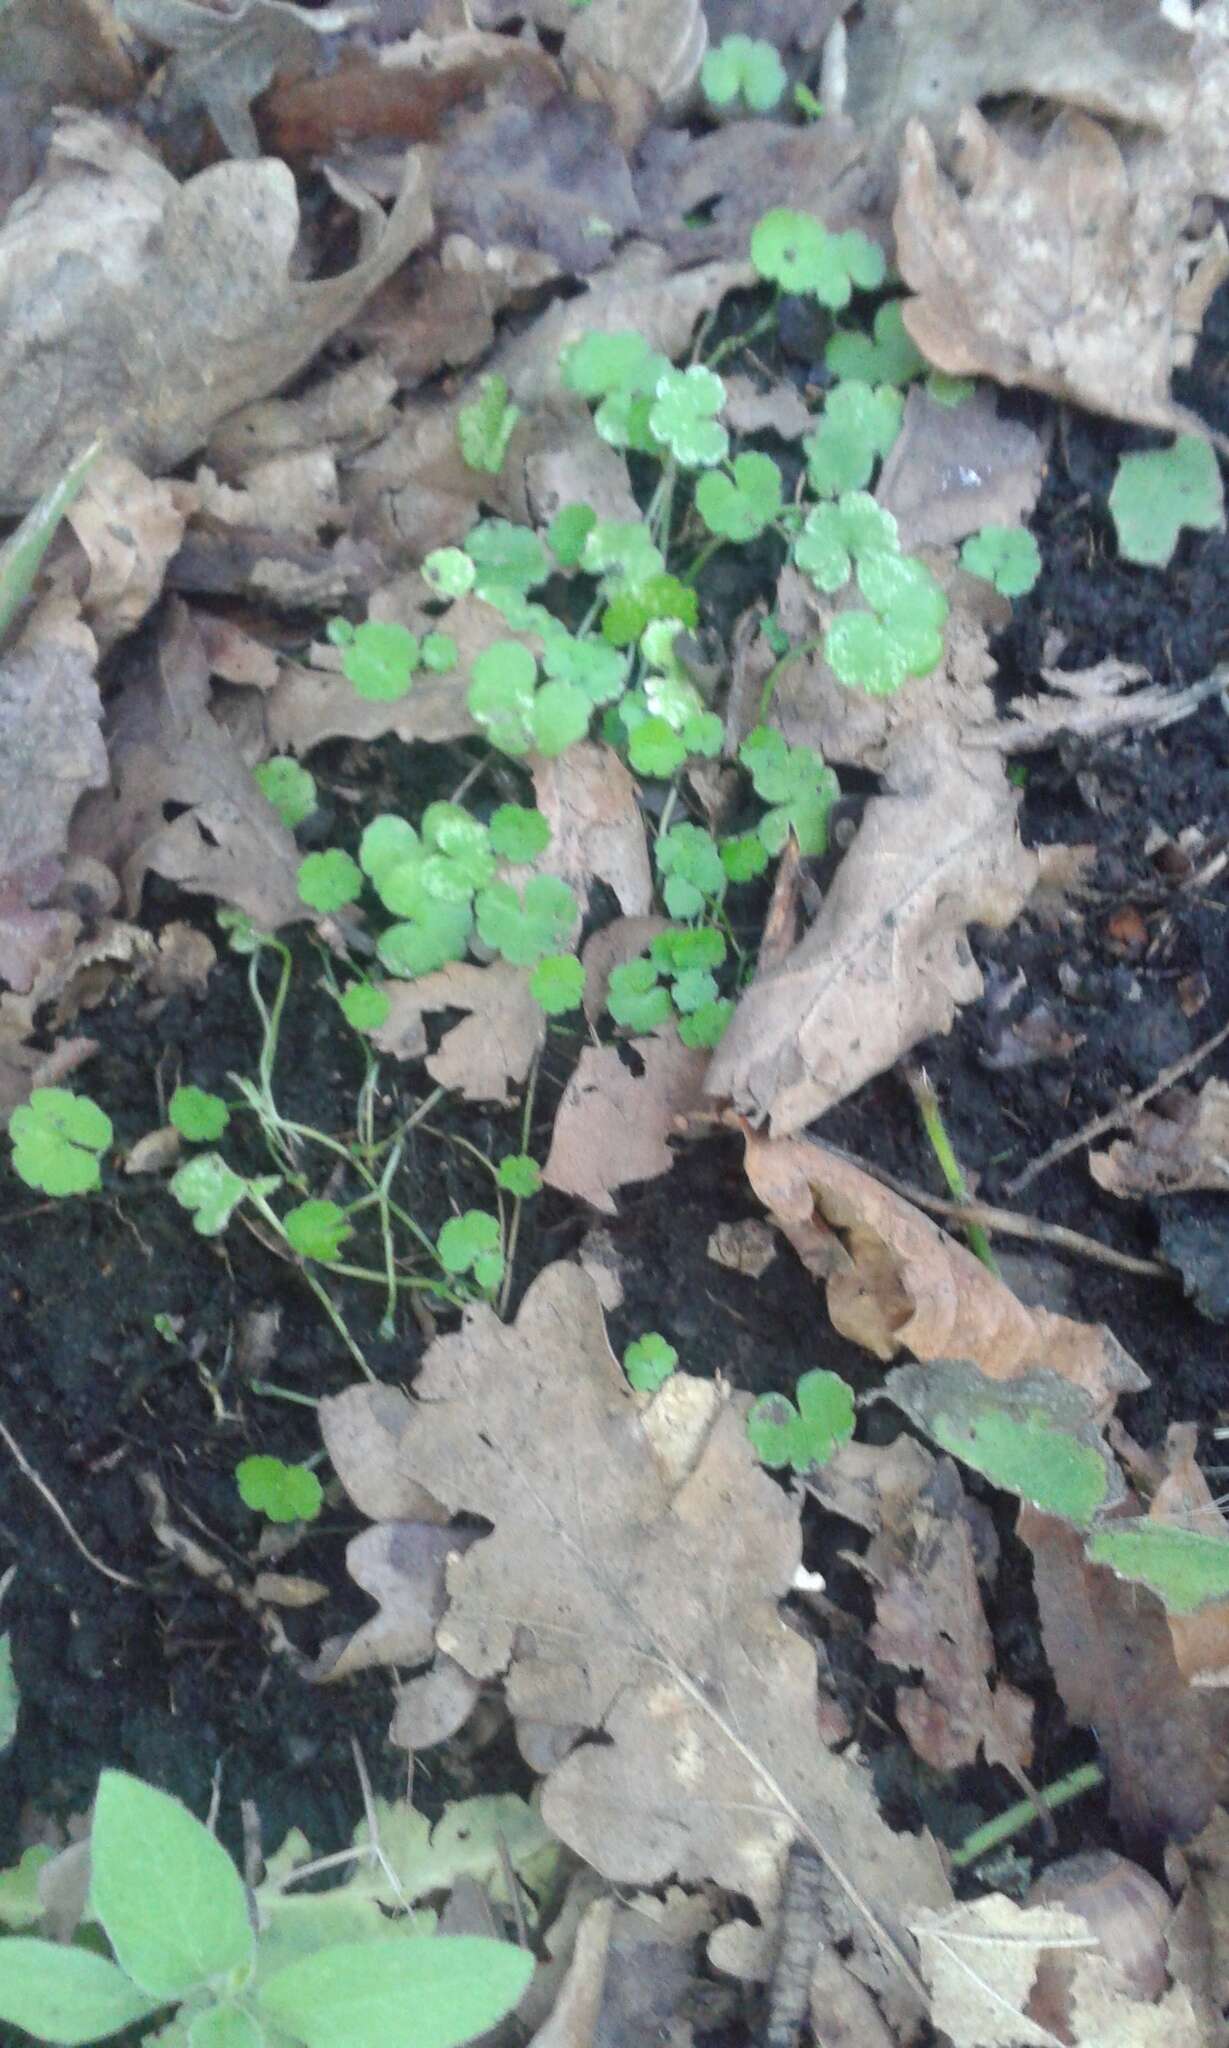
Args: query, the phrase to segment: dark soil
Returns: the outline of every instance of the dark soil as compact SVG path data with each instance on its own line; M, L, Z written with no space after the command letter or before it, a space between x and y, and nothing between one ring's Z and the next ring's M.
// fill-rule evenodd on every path
M104 1199L38 1204L5 1168L0 1183L0 1418L95 1557L140 1582L139 1593L112 1583L74 1547L44 1500L0 1444L0 1569L17 1566L0 1618L12 1635L23 1708L18 1738L0 1773L0 1867L13 1860L30 1814L70 1815L87 1805L100 1764L121 1764L204 1809L219 1769L223 1833L236 1846L239 1798L256 1800L270 1848L293 1823L324 1853L346 1841L361 1808L350 1739L357 1738L378 1789L395 1789L405 1760L385 1742L393 1692L385 1674L335 1688L309 1686L236 1601L193 1576L156 1544L138 1474L158 1476L176 1524L246 1579L261 1526L236 1495L234 1464L252 1448L300 1458L319 1449L312 1409L251 1391L237 1362L237 1342L252 1311L277 1306L282 1322L268 1380L312 1398L350 1384L354 1365L297 1276L241 1228L219 1243L194 1236L161 1185L109 1173ZM1229 812L1229 720L1217 699L1183 723L1094 746L1063 746L1029 763L1022 817L1028 841L1094 844L1091 895L1058 927L1025 915L1003 934L973 934L988 993L945 1038L920 1048L965 1168L991 1202L1031 1158L1191 1049L1229 1014L1229 876L1186 889L1150 848L1198 828L1205 860L1223 844ZM1205 676L1229 648L1229 540L1188 534L1163 575L1118 564L1105 503L1118 454L1143 438L1106 422L1069 414L1060 422L1036 529L1046 571L997 649L1005 696L1030 691L1049 636L1062 635L1061 666L1079 668L1113 654L1174 685ZM868 1387L869 1361L830 1330L820 1295L784 1251L758 1283L716 1266L705 1250L715 1224L756 1214L732 1139L717 1139L684 1152L669 1178L627 1193L613 1225L627 1295L610 1332L617 1348L649 1326L676 1343L685 1366L760 1392L825 1363ZM1123 1410L1129 1429L1151 1445L1172 1421L1197 1421L1208 1468L1226 1403L1225 1331L1199 1314L1175 1280L1143 1278L1001 1241L1016 1279L1075 1317L1106 1322L1148 1373L1152 1387ZM82 1080L113 1117L121 1148L163 1121L159 1104L182 1077L208 1087L252 1066L257 1042L244 962L224 958L202 1007L179 997L157 1011L126 994L89 1018L102 1049ZM926 1816L949 1839L1017 1795L999 1773L928 1783L891 1727L891 1687L853 1630L829 1649L895 1820ZM1038 1782L1096 1753L1092 1736L1068 1730L1046 1675L1028 1572L1002 1520L1005 1557L992 1615L1001 1670L1038 1697ZM290 1112L327 1130L344 1129L357 1079L304 955L279 1067ZM902 1080L887 1074L823 1121L822 1134L934 1193L944 1193ZM1099 1192L1080 1152L1039 1179L1020 1206L1136 1254L1155 1254L1161 1216ZM365 1611L345 1573L344 1546L359 1521L333 1504L281 1567L325 1581L327 1602L283 1618L294 1641L310 1652ZM409 1203L428 1229L482 1189L460 1150L419 1132L407 1166ZM527 1208L518 1254L518 1290L547 1262L574 1250L591 1220L549 1193ZM1229 429L1229 293L1220 295L1182 399ZM375 1336L379 1307L352 1288L338 1297L379 1373L409 1383L424 1339L408 1315L395 1344ZM1076 1046L1068 1056L1014 1069L1000 1064L1005 1028L1042 1002ZM430 1758L429 1798L509 1784L506 1759ZM837 1601L864 1615L864 1591L835 1553L860 1539L815 1515L813 1539ZM520 1150L519 1111L485 1119L447 1109L448 1127L488 1151ZM369 787L408 772L386 748L349 754L344 778ZM1114 1841L1113 1827L1095 1797L1062 1819L1066 1841ZM1164 1212L1206 1232L1221 1229L1216 1197L1170 1200ZM538 1101L533 1148L541 1158L555 1101L548 1073ZM165 899L147 905L153 918L184 914L213 929L202 904ZM1138 911L1144 937L1123 945L1125 909ZM875 1408L866 1423L878 1435L899 1425ZM1195 1077L1229 1072L1223 1053Z

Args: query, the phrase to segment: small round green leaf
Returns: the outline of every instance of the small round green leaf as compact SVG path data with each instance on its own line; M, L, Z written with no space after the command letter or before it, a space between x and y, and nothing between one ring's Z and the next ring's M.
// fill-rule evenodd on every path
M176 1089L171 1099L168 1112L171 1124L186 1138L194 1142L211 1142L220 1136L229 1122L230 1113L226 1103L218 1096L195 1086L185 1085Z
M323 1504L323 1490L315 1472L305 1465L287 1463L271 1455L256 1454L243 1458L235 1468L236 1483L244 1504L275 1522L311 1521L317 1517Z
M650 1331L645 1333L628 1345L623 1354L623 1367L629 1382L637 1391L652 1393L657 1391L674 1372L678 1362L678 1351L658 1331Z
M329 914L356 900L362 891L362 874L356 862L341 849L329 849L305 856L298 869L298 890L302 901L321 914Z
M796 1384L797 1406L781 1393L762 1394L753 1404L747 1416L747 1434L762 1463L774 1469L789 1466L802 1473L824 1464L838 1446L852 1437L854 1425L854 1402L851 1388L836 1373L816 1369L803 1375Z
M354 1233L344 1210L332 1200L315 1198L303 1202L290 1209L281 1220L290 1246L302 1257L320 1261L334 1260L338 1257L342 1244Z

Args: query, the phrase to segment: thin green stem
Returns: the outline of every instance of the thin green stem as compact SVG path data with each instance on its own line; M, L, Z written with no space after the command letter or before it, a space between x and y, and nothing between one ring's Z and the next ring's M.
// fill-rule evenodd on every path
M317 1299L337 1333L364 1375L374 1383L378 1377L369 1365L360 1347L352 1335L340 1311L325 1288L307 1264L294 1255L303 1279ZM270 1204L261 1196L249 1189L248 1199L293 1255L293 1249L290 1245L280 1220Z
M1022 1800L968 1834L950 1854L953 1867L964 1868L981 1860L993 1850L1039 1821L1038 1806L1047 1811L1052 1811L1104 1782L1104 1774L1098 1765L1091 1763L1080 1766L1052 1784L1039 1789L1034 1800Z
M953 1200L966 1205L973 1201L973 1195L961 1167L945 1125L935 1091L924 1071L906 1067L905 1077L916 1104L923 1127ZM970 1248L996 1278L999 1270L985 1229L977 1224L969 1224L965 1231Z
M761 694L758 719L761 724L766 720L780 675L793 662L821 648L823 644L823 635L815 636L792 647L779 657L765 679Z
M511 1222L505 1244L505 1267L498 1308L501 1317L506 1315L509 1301L523 1205L522 1197L514 1197ZM521 1153L528 1155L530 1151L533 1107L540 1064L540 1053L534 1057L528 1077L522 1115L521 1138Z
M713 533L701 547L681 579L689 587L694 586L708 561L720 548L726 545L727 537Z
M769 308L747 329L728 335L714 350L708 361L708 368L715 369L727 356L748 345L775 326L778 318L778 303L780 294L778 289Z

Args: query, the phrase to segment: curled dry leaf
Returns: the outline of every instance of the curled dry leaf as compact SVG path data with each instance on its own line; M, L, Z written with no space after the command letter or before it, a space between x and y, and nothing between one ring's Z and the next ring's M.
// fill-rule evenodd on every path
M65 515L87 557L90 578L81 599L82 611L104 653L136 627L161 592L167 567L180 545L196 493L187 485L151 480L126 458L104 451L91 467L81 491Z
M1164 1448L1164 1468L1149 1505L1148 1520L1197 1531L1201 1535L1229 1540L1229 1526L1195 1458L1197 1431L1193 1424L1172 1424ZM1184 1680L1199 1687L1229 1687L1229 1601L1211 1601L1186 1614L1171 1612L1167 1615L1176 1663Z
M425 1058L426 1071L443 1087L459 1090L467 1101L487 1101L508 1107L546 1039L546 1014L529 992L530 971L498 960L485 967L459 961L408 983L384 983L391 1005L387 1020L371 1036L375 1046L404 1060L423 1056L427 1043L421 1020L425 1013L448 1009L470 1013L444 1034L437 1052Z
M950 1894L929 1841L895 1834L882 1821L868 1775L816 1739L816 1654L779 1611L801 1558L797 1506L757 1465L738 1409L722 1389L675 1374L669 1400L645 1402L630 1389L610 1349L594 1289L577 1267L556 1263L533 1281L513 1327L482 1306L468 1312L460 1332L434 1341L423 1362L397 1456L400 1472L433 1490L452 1512L482 1518L492 1531L447 1566L447 1608L436 1630L437 1646L480 1683L502 1675L511 1712L530 1729L601 1730L606 1740L573 1748L543 1785L542 1817L560 1839L617 1885L713 1881L748 1896L770 1917L789 1843L809 1841L831 1875L834 1925L890 1968L902 1959L886 1924L917 1902L939 1907Z
M1165 1608L1149 1590L1089 1561L1080 1532L1026 1504L1020 1509L1017 1532L1033 1553L1034 1579L1046 1653L1069 1718L1076 1725L1094 1728L1109 1772L1112 1810L1130 1833L1184 1842L1206 1825L1217 1802L1229 1788L1229 1693L1192 1688L1179 1671Z
M562 1095L543 1172L544 1183L585 1201L604 1214L618 1213L613 1191L629 1183L656 1178L670 1170L675 1156L667 1141L679 1118L700 1105L707 1055L684 1046L675 1034L632 1039L624 1046L586 1047Z
M797 1131L889 1066L923 1037L950 1029L958 1006L981 994L982 977L965 935L970 924L1007 925L1026 901L1037 875L1037 858L1020 844L1016 795L1001 770L988 776L975 772L943 730L919 730L897 742L891 765L892 794L871 798L816 920L782 966L757 980L743 994L711 1066L707 1089L757 1121L767 1119L775 1136Z
M272 533L316 540L324 527L341 527L345 518L339 497L336 464L330 451L322 448L273 456L246 469L240 486L225 485L206 464L201 466L196 476L200 515L220 526L262 529Z
M777 1257L778 1247L775 1233L759 1219L750 1218L735 1222L725 1222L718 1225L709 1237L706 1249L708 1258L727 1269L758 1280Z
M240 483L251 469L279 456L301 454L326 445L337 456L350 456L391 427L394 417L390 402L398 389L395 378L378 358L368 358L320 379L300 397L266 399L249 404L223 419L207 440L209 462L226 483Z
M476 1538L474 1532L459 1531L433 1524L399 1521L374 1524L348 1543L345 1562L352 1578L377 1604L377 1613L351 1636L327 1643L311 1676L318 1682L335 1682L376 1665L416 1666L426 1663L434 1653L436 1626L446 1607L446 1576L450 1559L462 1554Z
M172 50L165 87L167 120L186 107L203 106L227 149L236 157L254 158L261 154L250 103L263 92L279 70L297 74L309 71L319 58L320 38L349 20L352 9L326 9L313 13L287 0L240 0L223 10L197 0L115 0L119 20L161 48Z
M633 776L609 745L585 740L553 758L534 757L533 775L536 804L551 826L551 842L534 864L535 871L560 876L574 889L583 910L588 906L591 880L597 879L609 887L627 918L642 920L652 908L653 885L644 824Z
M47 173L0 230L0 506L20 509L56 480L101 425L113 446L152 473L173 466L201 445L227 412L271 393L302 367L376 286L424 239L431 226L420 167L407 156L404 187L389 217L354 187L337 187L359 216L359 258L349 272L311 283L292 279L290 266L301 226L294 179L284 162L216 164L181 186L142 148L96 117L70 112L62 116Z
M638 226L639 212L624 151L614 140L608 108L560 93L541 108L507 105L490 107L442 149L432 172L432 205L443 229L464 234L482 250L494 247L522 247L543 253L570 275L583 276L607 263L617 240Z
M1084 1389L1099 1407L1110 1407L1119 1394L1146 1388L1146 1377L1104 1325L1086 1325L1040 1308L1027 1308L967 1247L838 1153L812 1140L772 1141L747 1132L745 1163L751 1184L811 1273L826 1280L828 1311L836 1328L886 1362L906 1350L921 1360L967 1359L991 1380L1014 1380L1035 1371L1055 1373Z
M1008 386L1020 384L1136 423L1196 432L1205 431L1169 394L1175 358L1175 299L1180 286L1179 241L1190 202L1186 191L1164 204L1158 177L1143 205L1117 141L1109 131L1082 114L1059 116L1040 145L1014 147L969 106L957 122L958 147L951 176L941 170L932 137L919 119L907 125L894 223L901 271L916 296L905 303L905 324L927 359L952 375L985 374ZM1135 166L1142 179L1160 167L1140 158Z
M1108 1192L1123 1198L1180 1193L1206 1188L1229 1193L1229 1083L1213 1077L1198 1091L1174 1090L1157 1098L1133 1119L1132 1138L1115 1141L1105 1152L1089 1154L1089 1169L1094 1181Z
M231 737L210 713L208 660L185 606L171 604L156 656L126 682L114 701L108 721L112 787L88 798L73 818L73 849L108 863L120 877L129 911L136 910L146 873L153 871L187 889L239 907L263 930L273 930L307 915L297 893L298 850L293 837L259 789Z

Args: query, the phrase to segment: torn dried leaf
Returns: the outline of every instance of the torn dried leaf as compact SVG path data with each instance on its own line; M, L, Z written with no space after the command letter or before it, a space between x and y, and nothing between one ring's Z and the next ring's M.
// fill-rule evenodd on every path
M1124 1198L1181 1193L1202 1189L1229 1191L1229 1083L1213 1077L1197 1091L1173 1090L1156 1098L1133 1118L1132 1138L1116 1140L1107 1150L1089 1155L1089 1170L1095 1182L1111 1194Z
M408 983L385 984L391 1005L386 1022L371 1035L375 1046L404 1060L424 1056L427 1044L421 1021L425 1013L453 1009L470 1013L445 1033L436 1052L424 1058L427 1071L440 1086L460 1091L467 1101L488 1101L504 1107L512 1103L546 1037L546 1014L530 993L530 971L499 959L484 967L459 961Z
M585 1201L606 1215L618 1213L613 1191L629 1183L651 1179L669 1171L675 1156L667 1140L675 1129L677 1119L700 1105L707 1055L687 1048L672 1034L630 1040L625 1047L585 1047L560 1101L543 1175L546 1184Z
M533 775L537 806L551 826L551 842L534 865L535 871L559 876L572 886L583 909L588 905L591 882L596 879L609 887L627 918L641 920L651 911L653 884L643 819L632 775L610 746L585 740L553 758L535 757Z

